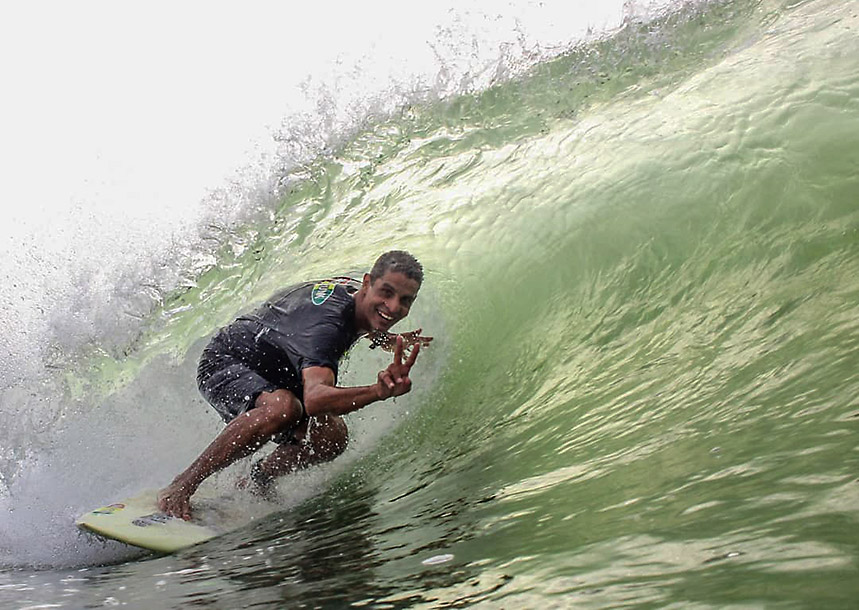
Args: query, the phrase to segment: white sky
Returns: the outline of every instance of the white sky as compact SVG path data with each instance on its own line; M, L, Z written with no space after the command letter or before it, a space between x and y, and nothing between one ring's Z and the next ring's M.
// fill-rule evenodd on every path
M5 3L0 10L0 56L3 94L0 103L4 214L0 238L5 247L10 236L22 235L22 225L45 230L64 218L63 211L119 218L123 224L138 221L172 223L192 219L203 192L271 146L268 127L303 103L295 86L310 74L317 80L338 69L347 70L359 56L372 59L360 66L369 86L384 87L389 74L434 73L437 68L429 41L437 40L439 23L453 30L453 36L470 32L486 43L482 52L492 52L493 37L508 41L516 17L530 37L550 44L573 39L590 24L600 28L619 19L621 2L470 2L422 3L420 18L397 1L369 2L244 2L236 4L156 2L135 4L108 2Z
M302 95L299 85L311 77L313 86L330 85L336 99L362 99L423 74L431 81L442 67L464 71L500 57L499 46L524 36L528 46L555 47L582 37L590 26L598 32L620 24L624 0L451 0L420 4L421 15L393 0L358 2L165 2L156 0L132 5L122 2L25 2L0 4L0 271L0 347L30 345L34 337L44 337L53 313L82 291L90 301L111 301L113 277L130 261L155 260L193 228L205 212L205 194L238 174L242 180L266 175L275 145L270 134L283 118L316 101ZM97 284L76 286L75 270Z

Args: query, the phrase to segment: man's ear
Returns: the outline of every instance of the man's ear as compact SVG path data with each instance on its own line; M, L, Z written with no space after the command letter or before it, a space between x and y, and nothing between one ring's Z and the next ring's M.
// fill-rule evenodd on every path
M362 287L366 289L367 287L368 289L371 284L371 278L370 274L366 273L363 276Z

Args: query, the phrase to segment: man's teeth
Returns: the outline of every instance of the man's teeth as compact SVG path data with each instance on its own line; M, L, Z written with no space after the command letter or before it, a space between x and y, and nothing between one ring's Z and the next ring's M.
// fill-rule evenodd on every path
M384 319L388 321L393 321L394 318L392 316L386 315L386 314L382 312L377 310L377 313Z

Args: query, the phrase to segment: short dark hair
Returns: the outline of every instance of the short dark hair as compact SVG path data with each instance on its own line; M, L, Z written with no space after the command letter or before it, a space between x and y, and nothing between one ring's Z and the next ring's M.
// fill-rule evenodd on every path
M370 272L371 281L374 282L386 273L390 271L399 272L421 285L423 281L423 267L414 256L405 251L397 250L393 250L382 254L375 262Z

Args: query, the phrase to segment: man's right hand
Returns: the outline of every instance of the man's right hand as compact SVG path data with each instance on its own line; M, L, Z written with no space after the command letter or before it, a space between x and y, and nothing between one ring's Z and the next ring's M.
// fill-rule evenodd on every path
M420 349L420 343L415 344L407 360L403 363L404 345L404 340L402 336L397 336L393 362L384 370L379 372L376 387L377 394L381 400L402 395L408 393L411 388L411 381L409 377L409 372L415 362Z
M177 477L169 486L159 492L157 500L157 507L164 513L171 516L180 518L187 521L191 519L191 514L190 499L192 494L186 485L179 481Z

